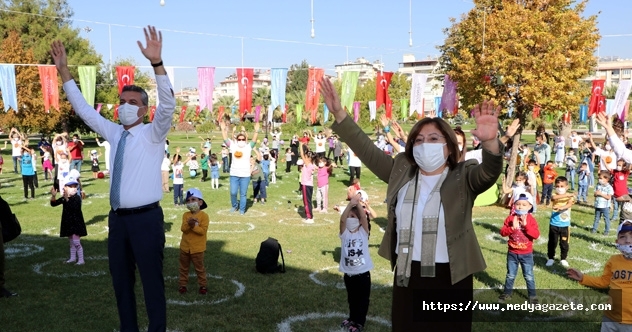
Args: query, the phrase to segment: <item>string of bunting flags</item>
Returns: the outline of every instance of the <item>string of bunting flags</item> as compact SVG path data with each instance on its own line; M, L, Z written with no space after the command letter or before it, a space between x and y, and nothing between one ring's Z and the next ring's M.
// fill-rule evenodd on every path
M252 114L254 120L271 122L274 110L278 108L282 111L282 121L287 123L287 113L289 109L285 96L288 68L270 68L271 90L271 102L266 113L268 118L262 119L262 108L259 104L253 108L252 101L254 74L254 68L236 68L236 73L239 96L239 105L231 107L229 114L243 119L246 114ZM617 114L621 119L625 118L630 106L629 96L632 85L632 80L621 80L614 99L608 99L603 95L605 80L592 80L592 93L586 104L579 107L579 121L584 122L594 114L604 112L608 115ZM324 69L311 67L308 71L305 105L294 105L297 123L302 121L303 111L308 112L310 121L316 123L320 97L319 82L324 76ZM400 118L404 119L416 113L418 118L424 117L425 103L424 93L429 75L414 73L411 80L410 99L400 99ZM45 110L48 114L51 108L59 111L59 85L56 67L49 65L39 65L38 68ZM376 78L376 100L368 102L370 120L374 120L378 109L383 107L389 120L393 118L393 105L388 90L394 73L379 71ZM15 64L0 64L0 88L5 112L11 109L17 113L18 107ZM353 115L354 121L359 121L362 102L354 101L360 73L356 71L346 71L342 75L341 104L346 111ZM194 108L197 117L203 109L212 110L215 74L215 67L197 67L199 104ZM455 115L459 108L457 84L446 74L443 81L444 88L441 97L434 97L434 108L440 117L445 112ZM96 80L97 66L78 66L78 70L81 92L89 104L95 105ZM120 95L124 86L134 84L135 66L116 66L118 91ZM106 104L108 111L114 108L113 120L118 120L118 105ZM179 116L179 123L184 121L188 107L182 105ZM221 120L227 112L224 106L218 108L217 121ZM330 113L326 105L322 105L324 122L328 122ZM541 107L535 104L532 111L534 118L540 117ZM165 67L173 86L174 67ZM149 120L153 121L156 105L150 105ZM563 117L563 121L571 122L571 115L568 111ZM98 113L102 110L103 103L97 103L95 109Z

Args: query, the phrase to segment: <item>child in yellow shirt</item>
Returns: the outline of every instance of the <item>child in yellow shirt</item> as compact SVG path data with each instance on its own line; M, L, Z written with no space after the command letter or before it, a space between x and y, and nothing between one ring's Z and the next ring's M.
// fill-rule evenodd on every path
M183 214L181 230L183 233L180 244L179 269L179 293L183 294L187 292L187 288L189 269L192 262L196 271L199 288L199 294L203 295L207 295L207 279L204 264L204 253L206 249L207 233L209 222L209 216L203 211L207 206L199 189L194 188L187 190L186 197L186 206L189 211Z
M567 270L567 274L570 278L578 281L583 285L596 288L610 288L609 295L612 306L611 310L604 311L602 321L601 331L628 331L632 330L632 307L630 304L632 301L632 281L630 277L632 273L632 220L627 219L619 224L617 235L616 246L621 253L610 257L605 266L602 276L588 276L573 268Z

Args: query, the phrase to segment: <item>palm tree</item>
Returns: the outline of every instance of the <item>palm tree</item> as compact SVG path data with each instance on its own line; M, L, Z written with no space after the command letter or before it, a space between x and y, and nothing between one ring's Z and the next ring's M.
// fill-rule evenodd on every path
M267 110L271 102L271 91L269 87L265 86L258 88L253 94L253 103L256 107L256 105L260 105L265 109L263 110Z

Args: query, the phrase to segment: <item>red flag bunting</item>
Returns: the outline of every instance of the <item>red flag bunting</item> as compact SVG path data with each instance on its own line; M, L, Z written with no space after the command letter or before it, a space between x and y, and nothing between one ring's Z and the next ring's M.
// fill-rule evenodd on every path
M603 96L603 92L604 88L605 80L592 80L592 88L591 95L589 103L588 114L589 117L598 112L599 103L600 99L600 96ZM604 103L605 106L605 100Z
M311 112L311 119L312 123L316 123L316 117L318 106L320 96L319 83L322 79L324 75L324 69L316 68L309 68L308 75L308 79L306 93L306 111Z
M285 123L287 122L287 114L289 107L289 106L290 105L286 104L282 114L282 122Z
M119 105L116 105L114 106L113 121L117 121L118 119L118 111Z
M133 85L134 83L134 77L135 67L133 66L117 66L116 68L119 96L122 92L122 90L125 85Z
M49 113L51 106L59 111L59 96L56 66L38 66L45 108L46 113Z
M571 116L570 112L567 111L564 115L563 118L563 122L569 124L571 124Z
M183 106L182 105L181 110L179 121L181 124L184 120L184 118L186 114L187 106Z
M385 105L387 118L390 119L392 118L392 103L388 94L388 90L393 73L391 72L378 72L376 79L376 108L380 109L379 108L383 105Z
M252 68L237 68L237 77L239 88L239 109L240 117L244 116L246 112L250 111L252 104L252 96L253 82L254 72Z
M150 111L149 121L152 122L153 122L154 117L156 109L156 106L151 106Z
M196 116L199 116L199 114L201 110L200 106L198 104L195 109L195 112Z
M534 105L532 113L533 113L533 115L534 119L539 117L541 109L539 105L535 104L537 105Z

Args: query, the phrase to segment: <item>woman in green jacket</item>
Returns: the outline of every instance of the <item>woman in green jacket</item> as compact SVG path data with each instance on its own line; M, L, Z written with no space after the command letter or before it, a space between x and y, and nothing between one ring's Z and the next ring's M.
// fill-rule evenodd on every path
M416 123L410 131L404 152L393 158L380 151L344 110L332 83L324 78L321 82L321 90L328 108L336 118L332 128L374 174L387 183L388 223L379 251L380 256L390 260L395 272L392 305L392 331L415 331L430 330L453 331L470 331L472 318L473 274L484 270L486 266L472 223L472 208L476 197L494 184L502 171L503 159L502 146L498 139L498 116L501 110L491 102L483 102L474 108L477 129L472 130L472 134L479 138L483 148L481 164L474 160L460 162L461 156L455 133L447 123L439 118L425 118ZM444 305L450 305L446 311Z

